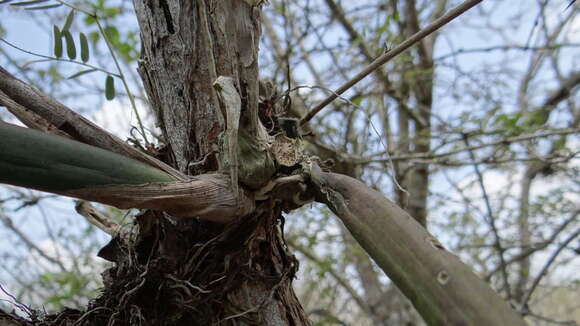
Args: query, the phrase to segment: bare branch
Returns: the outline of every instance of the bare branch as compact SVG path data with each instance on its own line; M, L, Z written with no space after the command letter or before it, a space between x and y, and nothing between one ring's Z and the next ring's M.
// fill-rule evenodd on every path
M393 49L383 54L376 59L362 71L346 83L337 89L335 93L339 95L343 93L381 66L397 56L421 40L448 23L468 10L484 0L468 0L463 3L415 34ZM337 98L337 95L331 94L324 100L315 107L305 116L301 120L301 124L303 125L309 121L319 112L325 107Z
M521 304L522 308L526 306L528 301L538 285L540 281L546 274L548 270L562 250L566 248L569 243L577 239L580 234L580 228L574 232L560 244L544 265L538 275L534 280L532 285L524 297Z
M59 267L63 271L67 270L63 264L58 260L48 255L45 251L40 248L31 240L18 228L14 225L11 219L0 212L0 220L6 227L14 232L18 237L30 250L38 253L41 257L45 259L49 262Z
M357 304L366 314L371 315L372 313L372 309L367 303L365 299L361 297L351 285L348 280L343 277L336 272L332 267L324 268L351 297ZM290 239L287 241L290 247L298 251L303 254L306 258L310 260L314 263L321 266L325 263L311 250L303 246L297 242Z
M580 129L576 128L566 128L564 129L560 129L540 132L505 138L497 141L475 145L466 146L456 150L440 153L433 153L429 152L408 154L404 155L395 155L389 158L390 160L395 161L421 159L435 159L450 156L464 152L478 150L483 148L520 142L537 138L541 138L558 135L564 135L580 133ZM359 158L346 156L345 159L357 164L361 164L377 162L386 162L388 159ZM375 154L377 156L384 155L384 152Z
M492 231L494 239L494 247L500 259L501 265L504 266L501 270L506 291L508 299L512 297L507 270L506 266L505 251L502 245L501 240L494 215L491 206L490 200L484 183L483 176L481 172L477 163L473 163L473 167L477 177L479 187L482 193L485 205L487 212L487 221ZM476 158L474 153L470 150L468 153L470 158L473 162L476 162ZM464 140L466 147L469 147L469 143L468 136L464 135Z

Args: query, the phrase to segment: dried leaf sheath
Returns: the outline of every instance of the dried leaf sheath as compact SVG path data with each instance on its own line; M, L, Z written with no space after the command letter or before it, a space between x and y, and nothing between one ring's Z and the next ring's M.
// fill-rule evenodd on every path
M253 200L244 195L243 190L239 191L237 198L232 190L229 176L218 174L211 175L199 175L189 181L177 181L165 183L156 183L137 185L120 185L89 188L60 193L69 196L104 203L123 209L132 208L145 208L163 211L178 217L198 217L202 219L220 223L228 223L242 216L250 214L254 208Z

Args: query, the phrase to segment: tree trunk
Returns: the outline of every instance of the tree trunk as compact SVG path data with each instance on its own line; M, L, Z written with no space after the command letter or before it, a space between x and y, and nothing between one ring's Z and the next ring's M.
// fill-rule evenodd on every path
M309 325L308 321L293 291L291 283L298 265L293 255L289 253L282 237L283 218L280 205L271 199L259 203L254 213L225 226L194 220L176 220L163 213L148 211L138 218L140 232L134 246L126 247L115 240L100 253L117 262L116 266L107 272L104 293L94 306L110 309L106 314L92 313L85 319L100 324L107 324L110 318L121 324L128 324L139 319L148 324L163 325ZM246 130L256 125L258 104L258 70L257 53L260 34L259 9L240 0L220 1L161 1L135 0L135 6L140 27L143 47L139 70L144 82L151 106L155 111L167 146L165 160L185 174L201 174L224 168L217 153L222 145L220 139L225 127L219 100L213 85L218 76L233 77L242 99L242 127L249 135L257 135L257 130Z

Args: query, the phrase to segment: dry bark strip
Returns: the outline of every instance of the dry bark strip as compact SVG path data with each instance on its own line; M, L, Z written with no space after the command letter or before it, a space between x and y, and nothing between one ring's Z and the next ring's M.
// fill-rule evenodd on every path
M121 209L138 208L164 211L176 217L191 218L198 218L208 221L220 223L228 223L240 217L250 214L254 209L254 201L245 195L241 187L237 194L233 192L229 176L218 174L207 174L194 177L187 181L179 181L164 183L155 183L136 185L122 185L100 186L59 193L63 195L107 204Z

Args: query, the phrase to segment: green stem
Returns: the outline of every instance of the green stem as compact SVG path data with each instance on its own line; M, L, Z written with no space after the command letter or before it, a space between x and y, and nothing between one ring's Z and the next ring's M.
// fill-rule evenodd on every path
M145 132L145 129L140 116L137 110L133 94L130 90L126 80L112 46L100 22L99 18L96 13L92 13L61 0L55 0L58 2L72 9L83 13L93 18L98 26L99 31L103 37L116 67L118 72L115 76L119 77L121 80L131 104L133 110L138 122L141 133L146 144L149 144L149 142Z
M112 45L109 40L97 16L95 14L94 18L100 32L102 34L106 44L112 57L116 67L118 71L119 77L123 83L125 89L133 110L138 122L141 133L146 144L149 144L149 142L145 132L145 129L135 103L134 96L130 90L125 77L123 73L119 63L114 52Z
M176 181L173 177L160 170L121 155L65 138L0 122L0 183L8 184L56 193L78 189L109 185L134 184L140 184Z
M0 36L0 40L9 46L22 52L35 56L46 59L46 61L55 61L72 63L90 68L117 77L121 78L120 74L110 72L102 68L89 64L79 61L70 59L48 56L37 53L21 48L14 44L1 37Z

